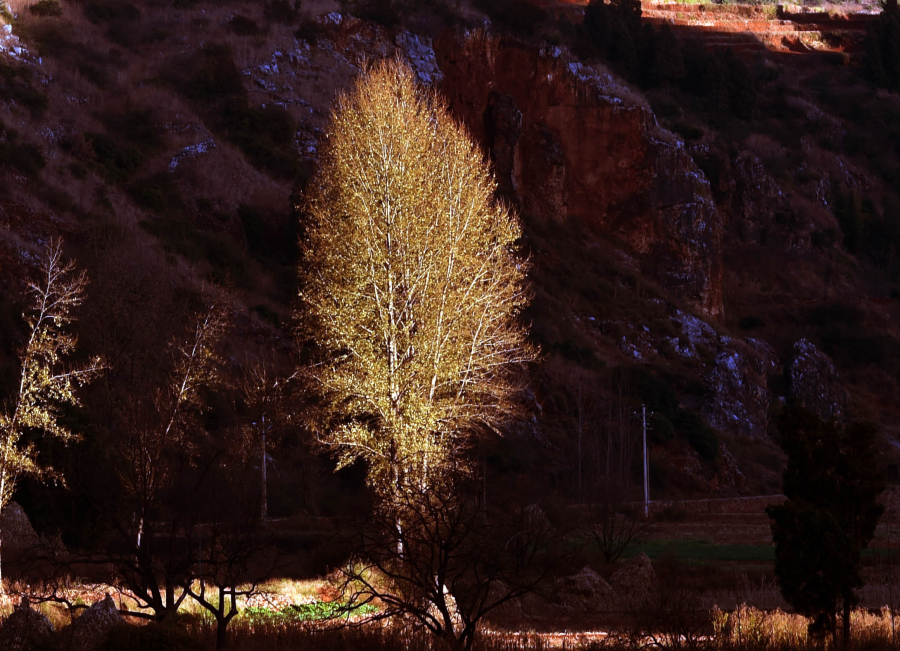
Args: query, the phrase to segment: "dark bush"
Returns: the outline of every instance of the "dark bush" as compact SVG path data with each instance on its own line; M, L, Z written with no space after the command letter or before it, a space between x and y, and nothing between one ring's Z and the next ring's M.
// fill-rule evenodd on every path
M19 141L17 131L2 129L2 142L0 142L0 165L14 169L29 177L36 177L46 165L46 161L39 146L33 143Z
M128 195L143 209L156 214L171 213L181 213L184 209L184 203L180 195L180 191L171 174L163 172L137 180L128 187Z
M292 145L295 126L292 116L283 107L269 106L261 108L249 107L245 101L236 101L225 105L220 125L230 141L240 148L254 166L264 170L279 178L293 178L298 173L298 160Z
M718 454L719 443L717 433L696 414L680 408L674 422L676 429L704 460L714 460Z
M99 167L102 175L111 183L121 183L129 179L143 163L144 158L140 150L132 144L121 145L108 135L93 133L88 133L85 137L93 152L95 161Z
M86 18L91 22L95 24L121 20L128 21L136 21L140 16L140 10L133 4L119 0L90 0L85 6L84 13Z
M8 101L25 109L34 117L41 117L48 108L48 99L47 95L35 89L31 84L32 72L25 66L14 65L4 62L0 62L0 98Z
M635 396L641 402L646 405L648 410L670 419L678 413L678 398L668 381L660 375L655 374L640 366L629 366L613 369L613 381L622 385L625 391Z
M401 10L396 0L357 0L350 3L350 10L353 15L364 20L375 22L390 28L396 26L400 23L401 15Z
M298 17L299 3L294 4L286 0L272 0L265 5L264 14L268 21L288 25L293 24Z
M649 418L648 427L648 438L655 443L665 443L674 439L675 435L675 428L671 421L661 414L655 413Z
M148 153L158 151L163 143L162 133L163 129L155 119L151 110L147 109L129 109L119 112L112 112L103 116L102 120L108 131L132 145Z
M208 43L199 55L189 59L175 60L163 74L183 95L196 102L217 131L238 147L255 167L266 171L275 177L293 179L300 173L298 157L293 147L295 124L292 115L281 106L251 107L239 73L235 64L229 47Z
M264 304L259 304L252 307L252 312L256 313L262 320L267 322L276 327L280 327L283 323L279 314Z
M246 96L239 71L234 63L230 47L214 44L206 44L198 56L189 61L177 61L168 72L177 89L191 100L206 104L212 104L227 99Z
M253 20L243 15L239 14L233 17L227 24L229 31L239 36L253 36L259 34L260 30L257 23Z
M43 17L57 17L63 14L62 8L57 0L41 0L28 8L33 15Z
M297 39L306 41L311 44L315 44L324 31L324 27L319 23L313 20L303 20L293 34Z
M742 330L754 330L759 329L765 326L765 322L761 317L751 315L741 318L738 324Z

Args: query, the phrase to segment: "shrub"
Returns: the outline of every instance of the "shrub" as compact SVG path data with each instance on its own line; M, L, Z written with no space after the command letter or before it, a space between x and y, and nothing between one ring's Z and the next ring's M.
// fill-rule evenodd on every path
M137 20L140 16L140 10L133 4L119 0L90 0L85 6L84 13L86 18L91 22L95 24L120 20L131 21Z
M401 12L397 2L394 0L358 0L349 3L352 14L361 19L375 22L390 28L399 24L401 17Z
M148 109L128 109L120 112L112 112L103 116L103 122L109 132L114 133L126 142L149 154L156 151L162 146L163 141L162 134L163 129L154 118L152 111Z
M288 25L293 24L297 17L299 8L299 2L293 5L287 0L272 0L265 5L264 14L268 21Z
M132 176L143 163L143 156L138 148L130 144L122 146L109 136L104 134L87 133L86 140L92 149L95 161L99 167L103 176L111 183L122 183Z
M324 27L319 23L313 20L303 20L300 24L298 28L294 33L295 38L306 41L311 44L315 44L318 39L324 32ZM898 178L900 178L900 174L898 174Z
M680 408L674 424L677 430L704 460L714 460L718 454L719 443L717 433L696 414Z
M183 211L184 205L180 192L171 174L163 172L137 180L128 187L128 195L143 209L157 214L170 213L179 213Z
M30 6L29 9L32 14L42 17L56 17L61 16L63 12L62 8L57 0L41 0L35 4Z
M742 330L755 330L764 327L765 322L761 317L751 315L741 318L738 324Z
M170 74L178 90L192 100L206 104L212 104L222 100L238 97L246 97L240 74L236 68L230 47L214 44L206 44L199 55L193 61L177 62ZM194 73L187 77L183 76L185 71Z
M253 36L259 34L260 31L257 22L243 15L239 14L233 17L227 24L229 31L239 36Z
M12 65L5 62L0 62L0 98L8 101L25 109L34 117L41 117L48 108L48 98L45 94L33 88L30 83L32 74L26 66Z
M18 132L12 129L7 129L0 121L0 166L12 168L29 177L37 176L45 166L46 162L40 147L33 143L20 142Z
M675 428L672 422L663 415L654 413L649 420L649 436L650 440L656 443L665 443L675 438Z
M239 148L254 166L280 178L295 178L300 172L298 157L293 147L295 124L291 114L280 106L253 107L249 104L240 74L234 62L230 47L208 43L197 57L174 61L164 74L180 93L198 103L216 130Z

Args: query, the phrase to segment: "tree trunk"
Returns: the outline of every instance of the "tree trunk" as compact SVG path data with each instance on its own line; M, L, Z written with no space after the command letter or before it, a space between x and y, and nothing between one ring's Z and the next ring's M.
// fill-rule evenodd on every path
M217 621L216 638L216 650L218 651L227 648L227 632L228 620L220 617Z

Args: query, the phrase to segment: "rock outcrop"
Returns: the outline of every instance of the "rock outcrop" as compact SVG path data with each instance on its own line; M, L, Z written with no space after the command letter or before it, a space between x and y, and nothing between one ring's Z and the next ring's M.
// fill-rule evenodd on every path
M790 387L791 397L807 408L811 410L824 420L842 420L846 411L848 397L840 382L837 371L831 359L808 340L802 339L794 344L794 358L790 366Z
M768 375L774 368L774 352L765 343L754 340L756 345L749 345L743 341L722 336L720 340L714 366L707 376L707 383L713 395L711 402L702 412L709 424L721 431L758 439L766 435L768 426L768 410L770 402L770 394L768 388Z
M525 212L540 220L561 222L575 218L627 245L641 258L643 270L671 290L692 302L705 316L722 316L721 228L708 183L680 140L660 127L643 98L618 79L598 68L579 63L557 48L542 49L478 31L445 33L435 44L436 59L445 77L440 87L454 112L492 154L503 191L511 193Z

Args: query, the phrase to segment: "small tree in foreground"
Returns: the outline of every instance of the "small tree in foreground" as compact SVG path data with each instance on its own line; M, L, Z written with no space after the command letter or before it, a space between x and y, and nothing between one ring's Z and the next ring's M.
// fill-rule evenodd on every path
M74 321L73 310L83 302L87 278L84 272L76 273L75 263L63 261L61 242L53 241L48 245L46 253L38 266L39 273L27 286L30 302L25 318L30 330L27 342L21 354L21 368L17 394L5 403L0 414L0 510L8 505L19 480L26 476L41 478L54 475L53 470L38 463L36 446L27 436L32 432L38 432L65 442L75 440L78 436L59 421L66 407L81 404L75 389L95 378L102 366L101 358L95 358L82 366L66 367L63 359L76 348L77 338L65 330Z
M555 575L562 558L557 534L537 507L485 508L479 488L471 481L446 479L441 491L407 491L389 504L381 504L362 525L355 544L359 559L346 565L344 590L348 612L375 601L380 609L371 618L413 623L427 630L447 648L456 651L471 650L482 621L506 604L540 588ZM405 525L398 531L393 524L399 520Z
M418 86L410 69L396 60L375 64L357 83L352 93L339 97L305 209L310 221L302 247L300 314L321 354L308 368L326 409L318 428L338 453L341 467L360 459L368 463L370 484L386 499L402 498L403 491L420 490L448 468L460 465L465 439L479 428L496 429L519 410L520 368L535 357L517 318L528 297L525 287L526 264L515 253L520 231L518 219L494 199L495 184L482 153L450 115L442 99Z
M863 585L860 573L861 552L871 541L884 507L876 501L884 486L878 468L875 426L853 422L844 426L821 421L815 414L797 406L788 406L780 419L779 428L788 461L784 476L784 492L787 500L783 505L767 507L777 554L775 569L783 596L800 613L811 618L810 633L831 633L834 645L836 641L836 615L839 605L843 616L843 645L846 650L850 639L850 612L858 600L855 590Z

